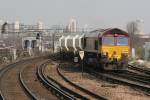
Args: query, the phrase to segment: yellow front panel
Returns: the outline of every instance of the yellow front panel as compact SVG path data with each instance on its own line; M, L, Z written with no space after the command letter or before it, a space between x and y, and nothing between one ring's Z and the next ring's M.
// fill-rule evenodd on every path
M107 53L109 58L113 58L115 56L115 59L116 57L119 61L121 58L122 53L124 53L128 55L128 57L130 53L130 49L129 46L113 46L107 45L103 45L100 49L103 54L106 54ZM114 54L115 51L115 55Z

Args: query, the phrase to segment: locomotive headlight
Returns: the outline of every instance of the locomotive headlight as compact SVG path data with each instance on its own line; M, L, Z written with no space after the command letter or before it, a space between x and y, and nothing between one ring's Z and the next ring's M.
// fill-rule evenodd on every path
M104 52L102 53L104 56L108 56L108 52Z
M106 52L103 52L103 55L106 55Z

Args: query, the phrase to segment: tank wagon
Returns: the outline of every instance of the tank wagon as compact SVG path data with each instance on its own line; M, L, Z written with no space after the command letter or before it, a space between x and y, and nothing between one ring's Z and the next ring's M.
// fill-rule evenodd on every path
M130 55L130 37L128 33L120 29L116 28L111 28L107 29L101 29L95 30L91 32L84 34L83 33L79 34L71 34L64 36L62 36L59 40L61 51L63 55L63 56L67 56L69 59L76 58L76 59L79 58L79 51L83 51L85 52L84 61L85 64L88 65L98 68L102 70L125 70L127 67L128 62L128 58Z
M85 35L83 34L85 33L75 34L71 34L71 33L68 35L63 35L59 40L60 46L62 57L65 57L65 59L69 58L67 59L73 59L74 57L77 58L77 62L78 62L79 54L78 56L79 51L83 50L83 40Z

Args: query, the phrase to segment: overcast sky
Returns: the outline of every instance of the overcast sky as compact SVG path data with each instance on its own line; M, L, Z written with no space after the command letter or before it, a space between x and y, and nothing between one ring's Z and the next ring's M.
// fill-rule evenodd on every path
M144 20L144 31L150 33L150 0L0 0L0 19L4 20L8 20L9 22L13 22L16 20L18 20L26 24L34 24L39 20L43 21L47 26L50 26L56 24L67 24L70 18L74 18L78 20L78 25L81 27L87 24L89 28L90 27L100 28L107 27L119 27L125 29L128 22L133 20L140 19Z

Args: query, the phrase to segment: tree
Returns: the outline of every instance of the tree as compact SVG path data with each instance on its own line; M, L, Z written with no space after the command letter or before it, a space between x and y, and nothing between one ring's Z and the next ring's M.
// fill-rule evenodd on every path
M129 34L130 34L131 41L131 45L134 49L134 45L136 37L135 34L138 30L138 26L136 22L137 21L132 21L128 23L126 27Z
M126 27L128 32L130 35L131 43L131 47L136 49L135 50L136 55L140 57L141 59L143 56L143 51L144 53L143 48L144 40L137 35L138 34L135 34L140 32L140 25L139 27L140 23L139 25L139 20L135 20L137 21L132 21L128 23ZM138 42L139 41L141 42Z
M5 33L6 32L8 23L6 22L2 25L1 30L2 28L1 33Z

